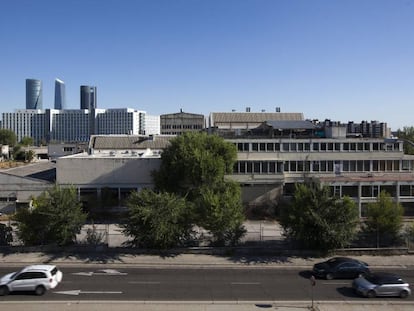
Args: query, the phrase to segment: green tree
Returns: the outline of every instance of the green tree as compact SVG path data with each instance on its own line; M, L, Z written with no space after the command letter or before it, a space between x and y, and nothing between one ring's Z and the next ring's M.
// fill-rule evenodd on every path
M17 141L17 139L16 135L13 131L6 129L0 129L0 144L3 145L8 145L11 147L15 146Z
M13 147L12 156L13 154L13 159L17 161L25 161L26 157L26 154L24 150L23 151L21 145L17 145Z
M302 244L305 248L318 250L324 252L328 252L337 248L342 248L349 244L356 235L358 222L358 211L355 202L348 197L339 198L332 196L328 185L322 185L315 181L310 181L302 184L296 184L295 191L292 204L281 207L280 218L280 222L287 237Z
M195 224L208 230L213 234L215 243L222 244L234 244L243 234L243 226L244 215L241 203L241 192L238 184L225 180L225 175L231 173L237 157L237 151L234 145L215 135L208 135L204 133L196 133L192 132L181 135L172 140L170 146L165 149L162 155L162 162L159 170L153 173L155 185L158 190L177 194L196 206L194 218Z
M195 204L198 208L197 217L197 224L202 227L211 232L214 238L213 244L218 245L235 245L246 232L243 226L244 217L243 208L240 198L241 194L239 185L235 182L231 181L223 181L214 188L204 186L199 189L200 196L195 200Z
M143 247L165 249L183 245L192 238L193 231L192 212L192 205L188 203L185 199L170 193L157 193L149 189L145 189L139 192L132 192L127 200L128 214L122 226L124 234L134 238L128 243L134 246Z
M207 186L216 184L224 180L224 175L232 172L237 156L237 151L234 145L225 141L221 138L215 135L208 135L205 133L198 133L190 132L179 136L172 140L170 146L166 148L162 154L162 162L159 170L153 174L156 187L160 190L179 194L193 200L198 194L198 188L207 185Z
M33 146L33 142L34 142L33 138L26 136L22 138L20 142L20 145L27 147L28 146Z
M414 154L414 127L405 127L401 130L400 128L397 132L397 134L398 138L402 139L405 141L404 146L404 153L409 154Z
M378 248L383 240L385 244L396 242L395 241L399 238L401 231L404 210L400 203L394 202L389 194L385 191L382 191L378 197L376 202L369 203L367 209L367 217L364 230L369 233L375 234L377 243Z
M45 191L33 200L33 207L28 209L22 208L18 210L14 217L17 222L18 235L25 245L45 245L49 244L66 245L71 244L75 241L77 233L79 233L86 220L87 214L82 211L81 204L77 199L76 189L74 187L66 188L62 188L56 185L50 189Z
M12 229L10 226L8 226L5 224L0 223L0 246L9 246L13 240Z
M25 152L25 160L28 162L32 162L34 159L36 155L36 154L33 150L29 150Z

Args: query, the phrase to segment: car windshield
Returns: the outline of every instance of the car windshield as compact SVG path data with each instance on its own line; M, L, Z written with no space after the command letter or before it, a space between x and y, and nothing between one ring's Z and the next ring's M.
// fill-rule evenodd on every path
M54 275L56 274L58 270L57 267L55 267L51 270L51 274Z

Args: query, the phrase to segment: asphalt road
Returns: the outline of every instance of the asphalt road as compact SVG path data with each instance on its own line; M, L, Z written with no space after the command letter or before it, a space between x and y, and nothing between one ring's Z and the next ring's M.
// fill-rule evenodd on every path
M118 301L240 301L310 301L312 298L319 301L329 301L366 299L355 295L351 288L351 280L316 280L316 286L312 287L309 278L311 272L307 270L270 268L126 268L105 268L105 266L91 266L86 265L77 267L62 267L63 277L63 282L56 288L39 297L29 293L15 293L4 297L0 297L0 301L87 301ZM414 270L402 268L388 271L400 274L409 283L414 284ZM0 269L1 276L16 269L4 265ZM414 301L413 295L405 301Z

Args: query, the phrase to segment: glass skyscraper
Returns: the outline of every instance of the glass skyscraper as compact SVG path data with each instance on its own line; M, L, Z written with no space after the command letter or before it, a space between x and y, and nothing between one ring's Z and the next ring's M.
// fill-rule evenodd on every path
M97 96L96 87L94 86L88 86L82 85L80 88L80 101L81 103L80 108L83 109L88 109L90 110L94 108L97 108Z
M26 79L26 109L42 109L42 82L41 80L33 79Z
M55 94L54 109L61 110L67 109L66 108L66 103L65 86L64 82L59 79L55 79Z

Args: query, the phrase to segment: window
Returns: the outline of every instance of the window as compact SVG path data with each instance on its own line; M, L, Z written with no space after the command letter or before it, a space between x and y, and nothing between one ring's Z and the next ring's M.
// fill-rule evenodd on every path
M261 172L260 168L261 168L260 162L254 162L253 165L254 169L254 173L259 173Z

